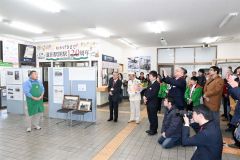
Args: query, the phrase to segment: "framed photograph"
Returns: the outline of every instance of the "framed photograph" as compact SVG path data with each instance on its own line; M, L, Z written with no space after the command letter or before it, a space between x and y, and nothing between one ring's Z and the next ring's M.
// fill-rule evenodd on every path
M63 104L62 108L67 109L74 109L74 110L78 109L79 101L79 96L77 95L64 95Z
M79 106L78 105L78 110L83 111L91 111L92 109L92 99L80 99Z

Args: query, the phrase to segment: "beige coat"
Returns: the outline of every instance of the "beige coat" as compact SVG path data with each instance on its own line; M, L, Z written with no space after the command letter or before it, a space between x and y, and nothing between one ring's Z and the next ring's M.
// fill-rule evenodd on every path
M214 79L209 79L206 83L204 87L204 95L209 98L209 101L206 101L206 99L204 99L204 104L212 111L219 111L220 108L222 95L224 83L223 79L219 76L218 76Z

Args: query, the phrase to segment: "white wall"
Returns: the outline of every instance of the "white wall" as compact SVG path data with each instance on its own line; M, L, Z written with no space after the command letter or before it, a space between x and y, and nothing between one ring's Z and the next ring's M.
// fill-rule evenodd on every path
M217 58L220 59L240 59L240 43L224 43L222 44L218 44L218 51L217 51L218 53Z
M117 61L117 62L121 64L124 63L124 59L122 55L123 51L124 50L120 47L109 42L101 40L99 40L100 46L99 45L100 51L100 53L106 55L114 57Z

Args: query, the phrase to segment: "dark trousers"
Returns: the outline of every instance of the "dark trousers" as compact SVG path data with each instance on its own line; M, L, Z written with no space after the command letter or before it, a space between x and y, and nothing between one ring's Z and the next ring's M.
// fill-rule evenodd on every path
M113 111L114 113L114 120L117 120L118 118L118 101L112 101L110 98L109 103L110 117L110 119L113 119Z
M181 144L181 137L175 137L165 138L161 136L158 140L158 142L162 147L168 149L166 148L171 148Z
M189 103L191 104L187 104L187 111L193 111L193 103Z
M158 97L158 110L160 113L161 110L162 98Z
M157 113L158 111L157 102L156 105L149 104L147 105L147 109L148 117L150 125L150 130L154 132L157 132L158 126L158 120Z
M228 117L227 108L229 104L229 98L224 96L223 97L223 106L224 112L224 116L227 120Z

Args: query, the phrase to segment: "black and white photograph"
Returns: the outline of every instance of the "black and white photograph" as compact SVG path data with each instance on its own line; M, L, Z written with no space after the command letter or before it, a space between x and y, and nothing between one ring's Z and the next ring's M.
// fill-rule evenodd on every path
M92 100L90 99L80 99L79 106L78 105L78 110L83 111L91 111Z
M139 71L139 57L129 57L128 60L128 70L133 71Z
M15 72L14 76L15 80L19 80L20 76L19 75L19 71L15 71Z
M63 104L62 108L69 109L77 109L78 108L79 100L79 96L77 95L64 95Z
M143 70L150 71L151 69L151 57L149 56L142 56L140 57L139 58L139 65L141 70Z

